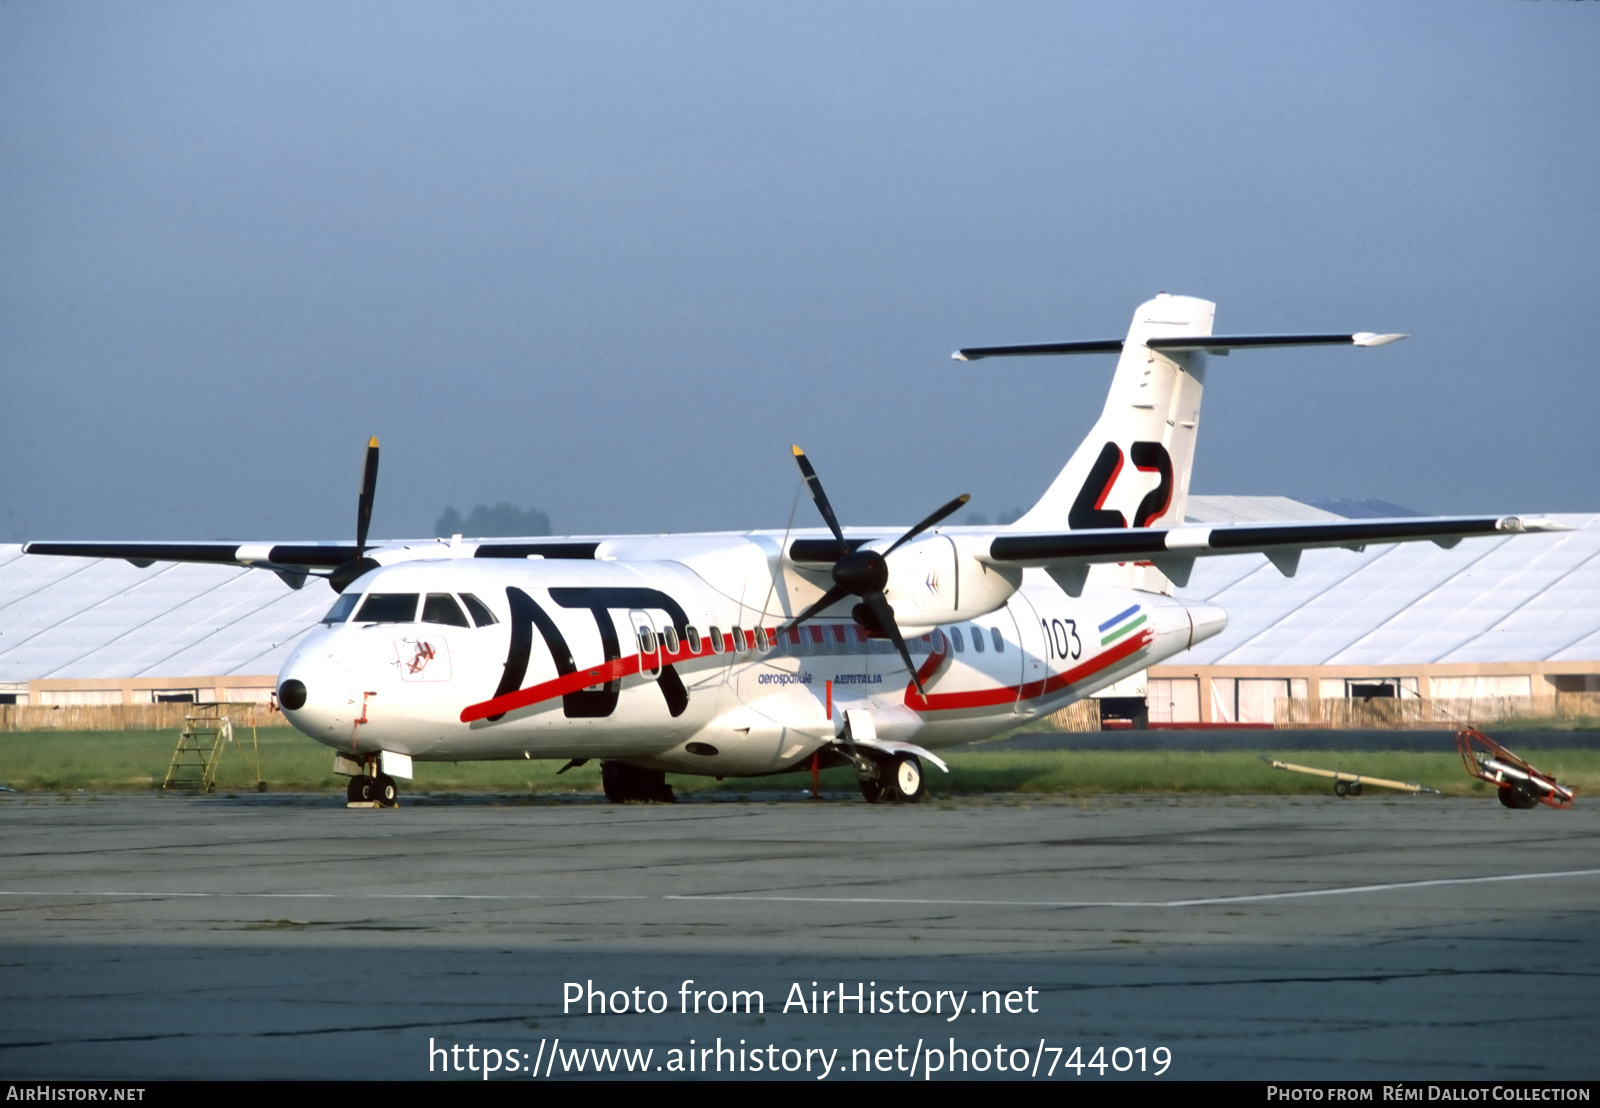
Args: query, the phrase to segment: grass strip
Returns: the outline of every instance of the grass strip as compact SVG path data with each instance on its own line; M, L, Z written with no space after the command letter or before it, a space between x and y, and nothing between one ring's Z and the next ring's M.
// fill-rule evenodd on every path
M1330 780L1271 768L1254 751L992 751L978 748L948 752L949 776L925 766L932 795L1031 793L1078 796L1104 794L1228 794L1303 795L1332 794ZM164 778L177 736L170 732L17 732L0 734L0 784L21 792L105 792L154 790ZM500 792L522 794L599 794L598 761L558 776L559 761L504 761L500 762L416 763L416 779L402 785L402 793ZM1455 753L1402 751L1299 751L1292 748L1293 732L1284 732L1285 746L1268 756L1303 765L1426 784L1452 796L1488 795L1490 786L1466 775ZM347 779L332 774L332 751L289 729L260 731L261 769L269 791L342 793ZM811 786L808 771L760 778L714 778L672 775L668 778L680 794L797 794ZM1529 750L1517 752L1585 797L1600 789L1600 750ZM218 792L241 791L255 787L239 742L249 743L247 733L225 751L217 777ZM822 775L825 792L852 793L857 789L850 769L832 769ZM1376 786L1367 790L1368 796L1403 795Z

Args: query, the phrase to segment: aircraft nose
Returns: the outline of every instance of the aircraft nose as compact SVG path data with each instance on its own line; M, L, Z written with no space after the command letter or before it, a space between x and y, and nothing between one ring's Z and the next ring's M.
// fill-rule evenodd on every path
M347 668L331 656L319 652L293 656L279 674L278 702L288 722L302 732L317 739L348 732L351 717L350 676Z

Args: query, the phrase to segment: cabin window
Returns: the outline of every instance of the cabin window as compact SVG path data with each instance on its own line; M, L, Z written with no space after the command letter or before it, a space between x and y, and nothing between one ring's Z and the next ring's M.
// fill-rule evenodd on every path
M477 627L482 627L494 624L498 622L491 610L478 598L474 595L469 593L462 593L461 598Z
M656 637L651 627L641 625L637 629L640 654L652 654L656 652Z
M963 653L965 648L964 637L960 627L952 627L949 632L950 639L956 653Z
M470 627L468 620L453 596L447 593L429 593L424 601L422 622L464 627Z
M984 652L985 648L983 629L975 626L972 629L972 643L974 651L978 653Z
M686 629L686 636L689 649L692 653L698 655L702 650L701 638L696 627L689 625Z
M664 646L666 651L671 654L678 654L680 645L679 640L676 630L673 626L669 625L662 629L662 637Z
M738 625L731 627L730 636L732 640L733 648L736 653L742 653L749 649L749 644L745 637L745 633Z
M714 625L709 628L709 635L714 653L721 654L725 652L726 648L726 644L723 636L719 628Z
M420 594L382 593L368 593L356 616L356 622L369 623L406 623L415 622Z
M329 625L340 624L346 621L360 599L362 594L354 593L346 593L341 595L323 618L322 622Z
M998 627L991 628L992 644L996 653L1004 653L1004 641Z
M776 637L769 628L759 627L754 630L757 647L762 653L767 653L776 646Z

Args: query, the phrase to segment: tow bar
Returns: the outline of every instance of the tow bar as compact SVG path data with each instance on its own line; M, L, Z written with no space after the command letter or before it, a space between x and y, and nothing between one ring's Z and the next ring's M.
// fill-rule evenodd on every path
M1327 770L1270 760L1263 756L1263 761L1268 761L1273 768L1334 779L1334 793L1340 797L1359 796L1363 793L1363 786L1368 784L1412 793L1424 792L1438 794L1438 790L1413 782L1402 782L1339 771Z

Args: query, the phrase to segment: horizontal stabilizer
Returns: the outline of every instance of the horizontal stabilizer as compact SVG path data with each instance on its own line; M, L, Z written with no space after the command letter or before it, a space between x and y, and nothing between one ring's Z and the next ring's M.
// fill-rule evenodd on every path
M1234 349L1332 345L1381 346L1408 337L1401 333L1380 334L1364 332L1351 334L1180 336L1148 339L1144 344L1148 349L1178 352L1199 350L1224 354ZM1124 347L1124 340L1090 340L1088 341L963 348L951 356L957 360L972 361L987 357L1121 352Z
M951 355L956 360L973 361L986 357L1120 352L1125 344L1119 339L986 347L964 348Z

